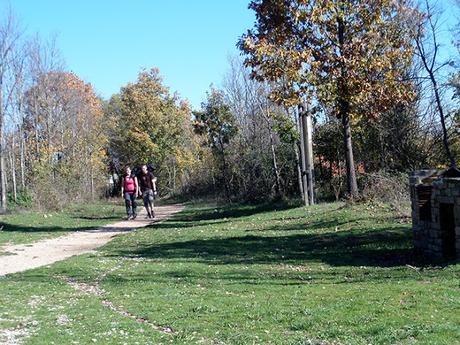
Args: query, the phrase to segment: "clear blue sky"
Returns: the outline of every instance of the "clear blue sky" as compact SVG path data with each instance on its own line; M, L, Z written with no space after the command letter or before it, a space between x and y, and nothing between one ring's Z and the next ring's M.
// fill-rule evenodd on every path
M227 58L231 54L239 54L235 46L239 36L253 25L255 15L247 9L249 0L82 0L75 1L59 0L0 0L0 10L5 10L7 3L11 5L13 12L30 35L37 32L45 39L57 34L57 45L60 50L68 68L84 80L91 83L99 94L106 99L129 82L135 80L141 68L158 67L164 79L164 83L173 91L178 91L181 97L189 99L194 108L199 108L211 83L220 84L228 66Z
M199 108L211 83L219 85L228 67L228 56L238 54L235 44L238 38L248 29L252 27L255 19L253 13L247 9L249 0L53 0L0 0L0 10L4 10L9 2L17 17L30 35L38 32L43 40L57 34L57 44L69 69L86 81L92 83L97 92L106 99L118 92L119 88L136 79L138 73L142 68L159 67L165 84L173 91L178 91L181 97L189 100L194 108ZM442 7L444 11L440 36L445 46L450 45L453 33L448 29L458 22L458 7L453 4L455 0L431 0Z

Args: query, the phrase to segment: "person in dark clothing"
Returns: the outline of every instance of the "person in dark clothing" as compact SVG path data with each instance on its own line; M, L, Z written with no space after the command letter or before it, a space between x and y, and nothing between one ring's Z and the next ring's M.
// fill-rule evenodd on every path
M127 220L131 220L135 219L137 215L136 210L137 206L136 202L136 198L138 195L138 182L137 177L131 174L131 169L127 166L125 175L123 178L121 186L121 193L125 201L126 210L127 214Z
M142 192L143 203L144 201L144 206L147 212L147 218L155 218L154 209L154 198L157 193L156 188L156 178L153 173L149 171L146 165L141 166L141 173L139 179L140 195Z

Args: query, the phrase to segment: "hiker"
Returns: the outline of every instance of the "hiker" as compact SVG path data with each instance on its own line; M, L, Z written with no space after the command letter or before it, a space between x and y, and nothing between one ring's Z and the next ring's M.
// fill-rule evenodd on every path
M153 174L148 168L147 165L142 165L140 174L139 179L139 186L140 190L139 194L142 194L143 202L144 202L144 206L147 212L147 218L155 218L154 209L154 198L157 194L156 187L156 178Z
M136 198L138 195L138 184L137 177L131 174L131 169L128 167L126 167L125 174L122 181L121 188L121 194L125 201L127 216L127 220L131 220L135 219L137 215L136 212L137 205L136 202Z

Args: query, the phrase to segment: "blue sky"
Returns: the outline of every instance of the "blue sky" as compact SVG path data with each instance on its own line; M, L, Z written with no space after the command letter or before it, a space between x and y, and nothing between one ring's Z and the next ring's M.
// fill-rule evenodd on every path
M187 98L194 108L199 108L211 83L219 85L228 68L228 56L238 54L235 44L239 37L248 29L252 27L255 19L253 13L247 9L249 0L72 0L0 0L0 10L4 10L8 2L28 34L32 35L38 32L44 40L56 34L57 43L68 68L84 80L91 83L99 94L107 99L130 81L135 81L138 73L142 68L159 67L165 83L173 92L177 90L182 98ZM444 10L442 35L443 45L449 45L452 37L448 28L458 21L458 7L453 5L454 0L432 0L442 6Z
M68 68L84 80L91 83L102 97L108 98L129 82L135 80L141 68L158 67L164 79L165 85L170 87L171 91L178 91L181 97L189 99L194 108L199 107L211 83L219 84L228 67L228 56L238 54L235 45L239 36L253 25L254 15L247 8L249 0L84 0L74 1L52 0L0 0L0 10L5 10L7 2L11 5L13 12L28 34L32 35L37 32L45 39L57 34L57 45L60 50Z

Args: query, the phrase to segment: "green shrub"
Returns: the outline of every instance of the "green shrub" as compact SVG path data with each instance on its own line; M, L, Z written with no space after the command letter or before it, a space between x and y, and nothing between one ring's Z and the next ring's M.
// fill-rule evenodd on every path
M33 202L33 198L31 193L27 190L22 190L24 191L18 191L16 194L16 200L14 200L14 197L12 192L7 193L7 203L10 205L19 207L24 208L29 208L32 206Z

